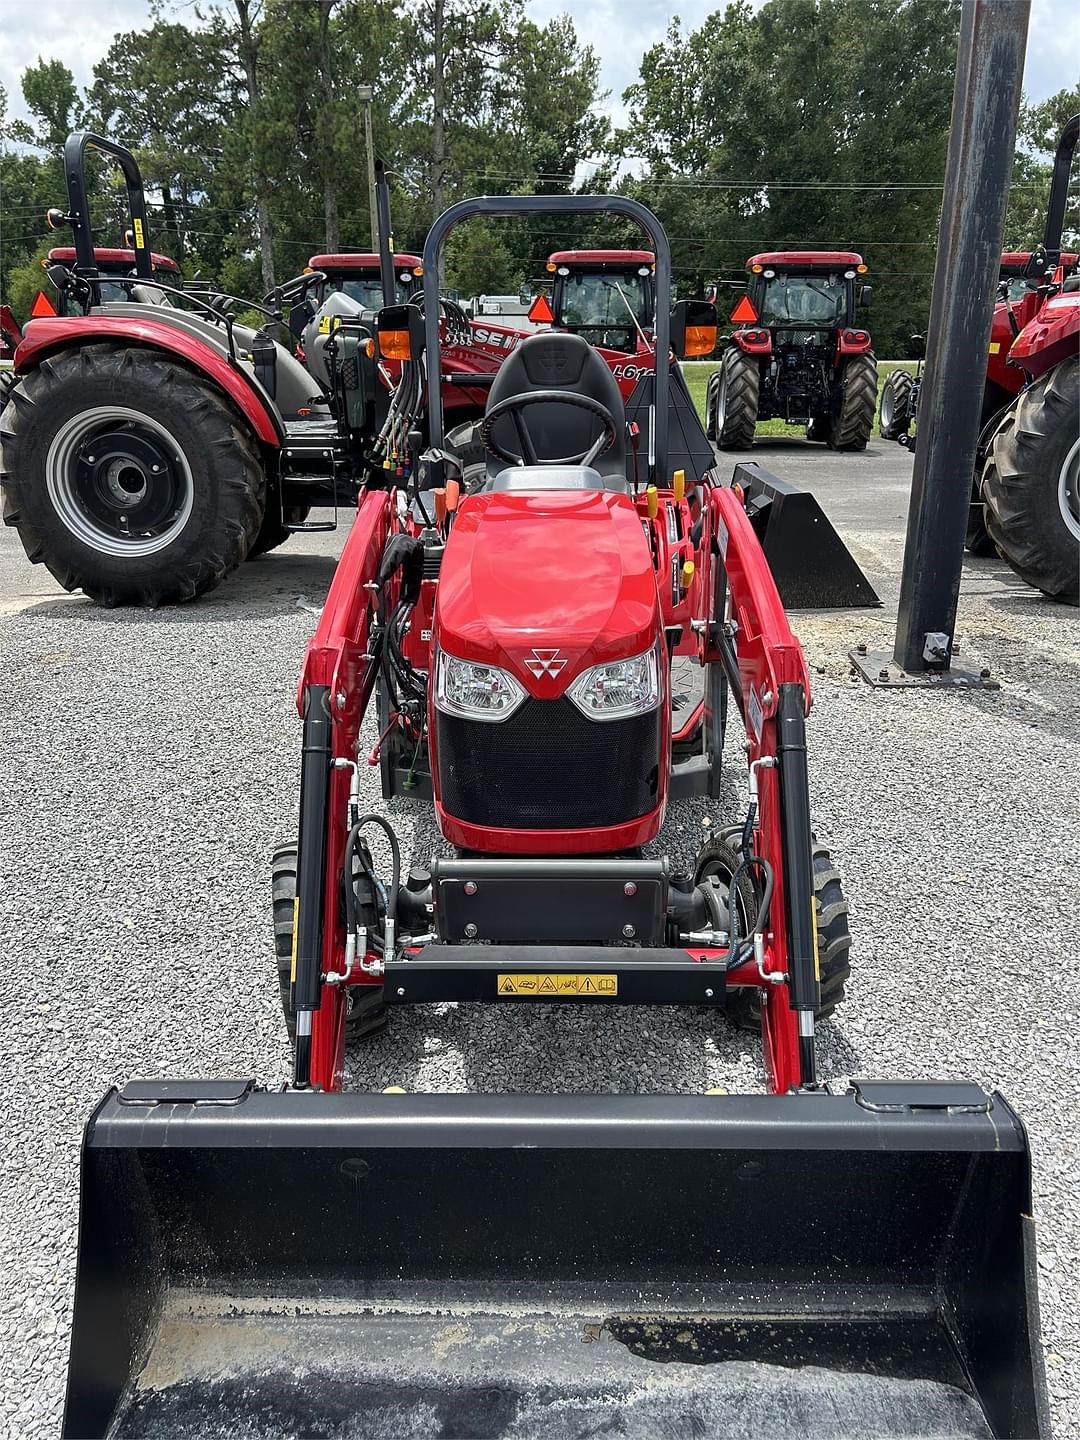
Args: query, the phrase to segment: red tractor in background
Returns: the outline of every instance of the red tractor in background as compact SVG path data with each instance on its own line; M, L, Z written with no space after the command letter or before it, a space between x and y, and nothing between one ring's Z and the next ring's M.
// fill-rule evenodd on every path
M984 521L987 539L1025 582L1057 601L1080 605L1080 283L1077 254L1061 250L1073 156L1080 136L1080 114L1065 124L1056 149L1043 242L1030 256L1003 256L1003 263L1023 261L1024 288L1016 305L1006 291L995 312L989 347L987 395L1007 393L1005 407L986 420L977 451L969 545L980 546L979 522Z
M706 432L721 449L747 449L752 445L757 421L775 418L807 427L808 438L842 451L864 450L872 430L877 398L877 371L870 333L858 323L857 310L871 302L872 288L862 281L868 270L859 253L844 251L761 252L748 260L749 284L730 317L737 327L728 339L720 366L710 377L706 393Z

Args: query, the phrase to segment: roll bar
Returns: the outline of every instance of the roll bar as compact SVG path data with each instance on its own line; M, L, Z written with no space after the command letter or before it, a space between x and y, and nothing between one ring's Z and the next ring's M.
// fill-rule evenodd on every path
M64 146L64 165L69 204L69 217L73 230L78 274L94 283L97 278L86 184L85 161L87 149L96 150L110 157L121 169L125 179L131 223L136 274L140 279L151 280L153 276L149 233L141 173L133 155L122 146L93 132L76 132L68 136Z
M444 439L441 384L439 279L442 248L451 230L462 221L475 216L510 216L542 214L614 213L633 219L650 239L655 256L655 378L653 395L652 464L653 476L665 476L667 461L671 267L670 247L664 228L656 216L642 203L623 196L545 195L533 196L476 197L455 203L434 222L424 245L425 348L429 398L428 405L430 444L440 449Z
M1053 266L1060 262L1060 251L1073 155L1080 135L1080 114L1072 117L1066 124L1059 139L1055 155L1045 226L1043 244Z

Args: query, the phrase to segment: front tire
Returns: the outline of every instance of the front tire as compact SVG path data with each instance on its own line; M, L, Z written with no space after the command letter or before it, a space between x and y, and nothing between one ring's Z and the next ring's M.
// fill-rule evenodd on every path
M1005 560L1024 581L1049 597L1074 606L1080 604L1080 356L1061 363L1023 392L996 432L982 476L982 494L988 533Z
M812 858L819 986L819 997L815 1015L818 1020L829 1018L844 998L846 983L850 976L851 937L848 921L849 906L843 894L840 876L825 846L814 840ZM742 856L728 841L715 837L702 847L695 869L695 884L708 874L715 874L726 883L736 872ZM758 987L741 987L728 992L726 1011L733 1023L743 1029L760 1029L760 993ZM757 891L747 874L739 880L737 904L741 925L745 928L757 909Z
M760 366L757 358L740 349L734 343L725 350L721 363L717 391L715 428L718 448L743 450L752 448L759 407Z
M265 504L265 478L255 444L218 391L181 366L150 350L89 344L42 362L15 386L2 417L4 521L16 527L30 561L45 565L66 590L81 589L100 605L156 605L187 601L212 589L245 559L262 521Z
M839 405L834 414L830 436L830 447L838 451L860 451L864 449L871 435L877 402L877 370L875 357L870 353L849 357L844 363L840 382L841 392Z
M882 389L879 413L879 430L884 439L894 440L909 433L914 415L913 397L914 391L914 377L907 370L899 369L892 372L886 379Z
M290 1040L295 1040L295 1015L291 1003L292 957L295 899L297 891L297 846L293 844L279 846L274 852L272 864L272 894L274 937L279 991L283 1016ZM346 988L347 1010L345 1028L347 1044L379 1033L386 1028L388 1019L381 985L351 985Z

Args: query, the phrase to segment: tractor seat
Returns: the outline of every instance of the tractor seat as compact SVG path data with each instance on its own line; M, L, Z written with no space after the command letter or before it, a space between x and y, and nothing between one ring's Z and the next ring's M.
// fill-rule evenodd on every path
M552 466L550 483L541 483L541 472L548 467L525 467L536 479L531 488L594 488L593 474L598 475L605 489L627 491L625 411L619 387L608 365L586 341L574 334L543 332L526 338L504 361L489 390L487 409L512 396L553 389L588 396L606 406L616 421L616 440L607 452L595 458L589 471L573 466ZM584 453L602 432L600 419L577 407L550 402L524 408L520 413L540 461ZM495 485L498 477L521 467L508 466L506 461L489 454L487 462L488 488L526 488L519 473L510 477L511 484ZM494 437L512 453L520 449L513 418L505 415L494 426ZM575 472L589 478L568 484L569 477Z

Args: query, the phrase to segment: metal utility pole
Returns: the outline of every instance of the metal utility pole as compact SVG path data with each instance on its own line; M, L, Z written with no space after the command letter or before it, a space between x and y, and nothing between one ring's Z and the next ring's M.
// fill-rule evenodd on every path
M1031 0L963 0L949 143L922 391L895 646L891 659L908 680L946 679L950 669L971 485L980 421L988 346L1012 166ZM874 673L884 680L888 666Z
M369 85L359 85L356 91L357 97L365 107L365 121L368 179L371 238L371 251L376 254L379 250L380 239L379 232L378 211L372 116L373 86Z

